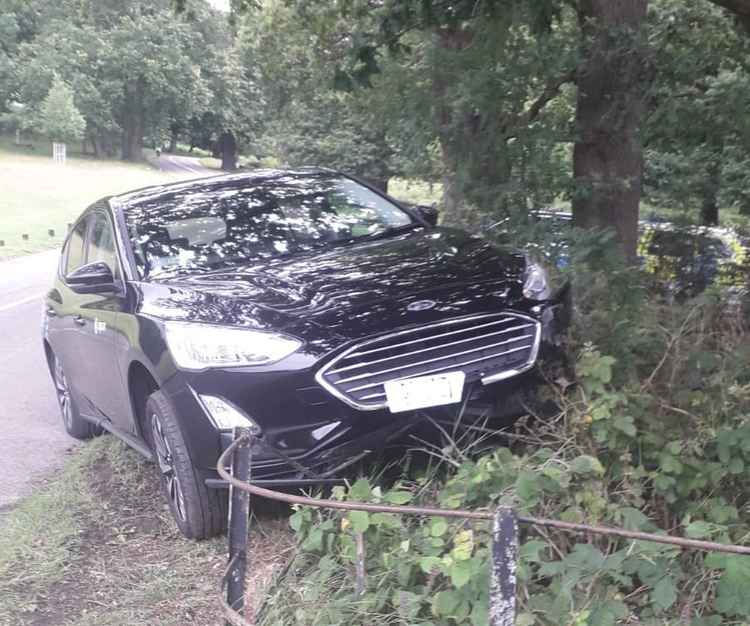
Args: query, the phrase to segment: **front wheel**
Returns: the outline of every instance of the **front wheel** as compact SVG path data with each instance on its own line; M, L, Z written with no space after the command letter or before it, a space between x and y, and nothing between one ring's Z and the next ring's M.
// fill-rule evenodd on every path
M179 529L187 538L202 539L221 534L226 529L226 492L207 488L201 479L200 472L194 467L180 428L177 416L167 396L162 391L156 391L148 398L146 406L146 434L158 465L162 492L169 505L172 514Z
M72 393L70 385L61 363L57 357L53 356L53 378L57 398L66 431L71 436L77 439L83 440L88 439L101 434L101 429L91 422L82 417Z

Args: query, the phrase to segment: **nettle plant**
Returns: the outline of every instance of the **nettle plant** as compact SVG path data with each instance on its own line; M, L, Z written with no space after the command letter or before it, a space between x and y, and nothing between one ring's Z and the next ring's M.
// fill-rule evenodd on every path
M523 514L743 544L750 538L748 507L750 451L750 379L747 337L736 319L727 321L727 308L709 297L679 312L651 307L640 328L632 324L633 344L622 349L638 349L634 375L615 382L619 356L604 355L592 344L579 345L575 386L563 393L551 386L560 411L554 418L534 417L506 437L512 443L475 457L451 439L441 451L444 467L383 489L362 478L348 488L335 488L336 499L476 509L508 504ZM281 578L272 587L259 618L259 624L403 624L426 626L487 624L491 537L487 523L356 512L344 513L298 508L290 521L299 538L299 551ZM521 529L517 626L604 626L617 624L713 626L750 623L750 558L739 556L690 552L654 543L525 527ZM357 532L363 535L366 584L362 595L356 594ZM643 352L644 335L652 348Z

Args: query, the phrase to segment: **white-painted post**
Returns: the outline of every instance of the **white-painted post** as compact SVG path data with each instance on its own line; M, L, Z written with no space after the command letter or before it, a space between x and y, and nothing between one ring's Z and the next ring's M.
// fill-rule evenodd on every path
M518 554L518 521L515 512L511 509L501 506L496 512L493 525L493 537L490 588L490 617L489 622L491 626L511 626L515 625L516 599L516 574Z
M66 161L66 144L64 143L53 142L53 159L55 163L63 164L64 165Z

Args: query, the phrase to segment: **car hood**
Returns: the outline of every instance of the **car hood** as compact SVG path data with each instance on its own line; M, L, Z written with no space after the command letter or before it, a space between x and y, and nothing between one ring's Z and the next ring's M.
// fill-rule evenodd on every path
M181 319L188 311L190 321L258 325L283 330L296 322L326 328L340 336L352 339L405 326L516 305L522 301L522 280L525 264L523 254L493 246L484 239L453 229L419 229L398 236L279 258L267 262L211 272L154 281L152 287L171 290L169 298L158 298L159 317Z

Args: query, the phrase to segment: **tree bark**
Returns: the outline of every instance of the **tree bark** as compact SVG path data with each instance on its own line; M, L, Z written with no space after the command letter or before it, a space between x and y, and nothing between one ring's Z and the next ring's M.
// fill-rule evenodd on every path
M219 141L219 145L222 163L221 169L227 171L234 171L237 167L237 146L234 134L229 129L222 132Z
M144 122L144 103L145 81L140 77L134 82L125 86L125 101L122 146L122 159L130 161L140 161L142 157Z
M581 0L579 14L582 39L582 58L576 76L578 88L576 117L577 137L574 148L573 166L576 189L573 200L574 223L579 227L600 229L614 227L620 248L628 261L635 262L638 234L638 220L642 172L642 152L639 135L646 90L653 74L640 38L642 25L646 15L648 0Z
M718 193L720 189L721 177L721 170L718 162L711 162L706 169L706 179L703 188L703 200L701 208L701 220L703 225L708 226L718 226L719 219Z

